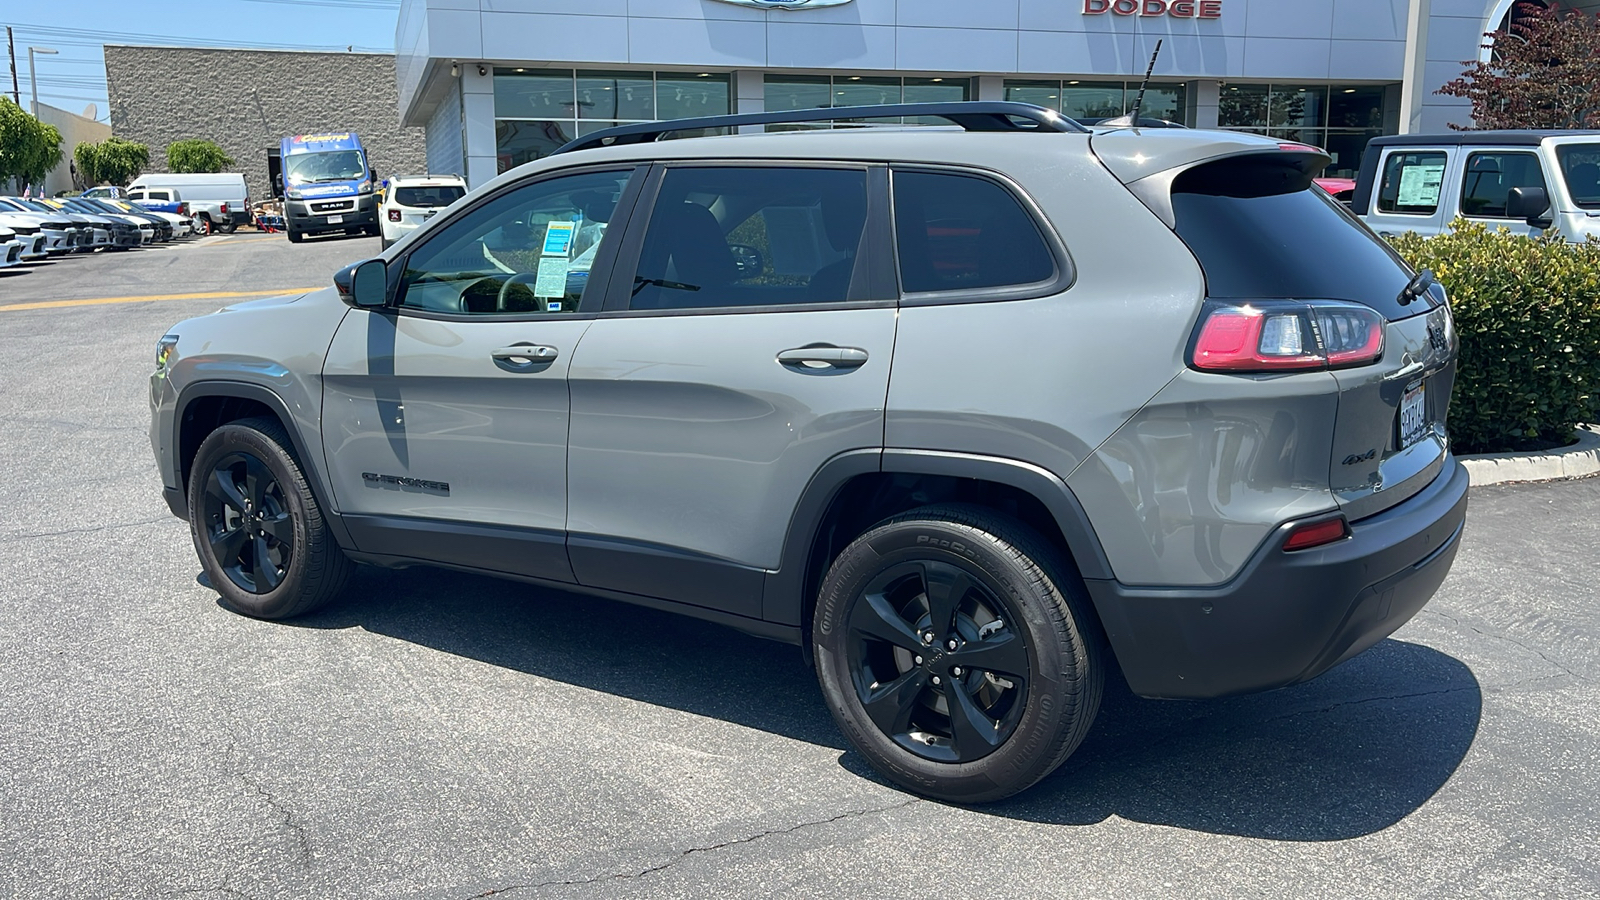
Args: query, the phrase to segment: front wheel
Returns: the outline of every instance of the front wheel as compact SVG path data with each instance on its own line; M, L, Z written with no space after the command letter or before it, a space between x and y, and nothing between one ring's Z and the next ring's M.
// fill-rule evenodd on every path
M334 540L300 465L289 450L291 443L280 422L259 417L226 424L211 433L199 447L188 479L188 511L192 538L207 578L226 606L246 615L264 619L282 619L306 613L334 597L343 587L354 567Z
M821 689L838 725L852 745L880 772L908 790L941 800L970 804L1001 799L1031 786L1059 766L1083 740L1098 710L1103 682L1099 640L1085 591L1065 557L1024 523L979 507L946 505L911 511L883 522L852 542L833 563L823 583L814 617L813 646Z
M287 236L290 243L300 243L304 237L304 233L296 231L292 229L287 229Z

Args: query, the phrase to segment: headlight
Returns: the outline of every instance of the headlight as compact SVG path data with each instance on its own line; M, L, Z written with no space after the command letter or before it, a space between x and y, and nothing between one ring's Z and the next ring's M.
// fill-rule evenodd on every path
M178 341L178 336L174 334L166 334L158 340L156 348L156 363L157 373L164 375L169 361Z
M369 180L363 180L357 184L357 193L366 193L371 191L372 187L372 182Z
M291 189L287 193L287 198L291 200L304 200L303 195L300 191Z

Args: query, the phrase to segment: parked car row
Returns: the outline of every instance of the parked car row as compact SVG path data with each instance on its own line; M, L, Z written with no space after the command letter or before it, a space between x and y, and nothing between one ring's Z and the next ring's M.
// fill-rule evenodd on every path
M169 241L196 233L194 220L186 215L148 210L136 203L116 199L81 197L57 198L27 198L0 195L0 268L75 252L90 252L107 249L130 249L151 243Z
M238 173L179 174L168 173L152 173L139 176L126 188L107 185L91 188L83 193L84 197L130 201L152 210L180 213L193 219L197 230L208 233L212 232L231 233L240 225L251 224L251 207L248 189L244 176Z

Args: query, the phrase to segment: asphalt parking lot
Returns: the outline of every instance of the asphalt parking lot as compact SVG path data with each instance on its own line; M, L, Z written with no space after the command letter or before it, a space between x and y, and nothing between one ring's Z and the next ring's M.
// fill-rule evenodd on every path
M0 607L0 897L390 898L549 897L1600 897L1600 624L1600 480L1474 489L1465 543L1441 594L1393 638L1309 685L1210 704L1140 701L1114 682L1094 733L1063 769L1018 799L971 810L914 799L880 782L837 733L797 650L649 610L439 570L362 571L340 603L296 623L260 623L225 612L201 584L186 525L167 514L147 439L146 381L156 340L170 323L270 291L321 286L338 266L378 252L371 237L289 244L280 236L241 234L0 273Z

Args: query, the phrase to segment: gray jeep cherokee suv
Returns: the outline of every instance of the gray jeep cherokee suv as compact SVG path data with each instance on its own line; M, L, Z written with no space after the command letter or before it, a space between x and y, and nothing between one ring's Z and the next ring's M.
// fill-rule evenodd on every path
M972 103L738 116L611 129L497 177L382 254L341 271L325 291L249 303L181 323L159 342L151 438L172 511L188 520L205 575L230 608L261 619L300 615L338 594L354 564L451 566L673 610L804 647L842 732L883 774L916 793L967 803L1009 796L1052 772L1085 737L1112 667L1143 697L1210 698L1309 680L1393 633L1428 601L1451 567L1465 519L1467 478L1449 451L1445 423L1458 345L1444 293L1311 184L1329 159L1315 148L1252 135L1178 130L1086 129L1047 110L1017 104ZM670 131L902 116L941 116L959 128L818 130L657 141Z

